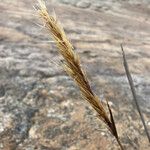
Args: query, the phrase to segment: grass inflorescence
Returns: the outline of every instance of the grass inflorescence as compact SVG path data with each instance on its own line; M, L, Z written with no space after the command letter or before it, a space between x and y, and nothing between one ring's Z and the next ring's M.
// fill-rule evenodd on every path
M97 95L94 94L91 88L87 77L85 72L81 67L80 59L78 54L74 52L74 49L72 45L68 39L63 29L60 24L55 17L51 16L48 12L45 4L44 1L40 0L38 0L39 4L38 8L38 12L40 16L44 22L45 26L49 32L52 36L55 41L58 48L60 54L61 54L65 61L64 66L64 68L68 75L72 77L72 78L78 86L80 90L82 96L85 100L89 102L89 103L97 113L98 118L104 122L109 130L116 139L122 150L123 150L123 148L120 142L116 128L114 120L111 109L107 101L107 105L109 112L109 116L106 111L106 110Z

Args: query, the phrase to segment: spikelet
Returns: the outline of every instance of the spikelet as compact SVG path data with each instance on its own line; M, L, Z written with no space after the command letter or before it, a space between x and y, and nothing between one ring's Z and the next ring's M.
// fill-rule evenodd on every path
M68 39L63 29L58 22L54 17L49 15L46 7L44 1L40 0L38 0L39 4L38 12L44 22L47 29L52 36L55 41L58 48L60 54L61 54L65 61L64 66L65 71L69 74L68 75L72 77L72 78L78 86L82 95L84 99L88 101L93 108L97 113L98 114L98 118L102 120L110 131L115 137L117 139L118 143L120 143L117 132L115 124L113 118L111 110L108 104L107 102L107 104L109 111L110 119L108 116L101 102L98 97L94 94L90 87L89 82L85 73L81 68L79 57L74 51L74 49L72 45ZM119 144L122 150L124 148Z

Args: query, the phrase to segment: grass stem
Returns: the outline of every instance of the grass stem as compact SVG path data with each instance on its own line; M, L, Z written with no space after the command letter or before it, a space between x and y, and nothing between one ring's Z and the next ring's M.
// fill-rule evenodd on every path
M143 125L145 130L145 132L147 136L149 142L150 144L150 136L145 122L144 117L142 113L137 99L136 90L135 90L133 81L129 70L128 64L126 58L125 52L124 52L122 44L121 43L121 47L123 58L123 62L126 73L126 75L128 79L129 84L132 92L134 102L135 102L137 109L137 110L139 114Z

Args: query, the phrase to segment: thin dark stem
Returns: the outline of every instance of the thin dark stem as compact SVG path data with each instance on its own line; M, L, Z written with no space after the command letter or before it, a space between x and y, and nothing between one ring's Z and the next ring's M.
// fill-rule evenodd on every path
M117 141L121 149L121 150L125 150L124 149L121 143L119 138L116 138Z
M123 58L124 66L128 80L132 93L133 97L133 101L134 100L139 114L145 130L149 143L150 141L150 137L146 124L140 108L138 102L136 92L135 90L133 81L129 71L128 63L127 62L125 53L123 49L123 46L121 45L122 52Z
M110 128L112 133L115 137L119 145L121 150L125 150L124 149L122 145L118 136L118 134L116 126L113 115L112 111L107 100L106 99L108 109L109 111L111 123L111 127Z

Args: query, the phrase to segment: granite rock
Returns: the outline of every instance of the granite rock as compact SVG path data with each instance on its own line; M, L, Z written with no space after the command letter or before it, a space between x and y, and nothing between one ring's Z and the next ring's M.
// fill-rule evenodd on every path
M61 62L62 60L57 51L55 44L46 31L43 26L32 6L36 5L35 1L3 0L0 6L0 97L0 150L81 150L96 150L100 149L107 150L117 150L118 146L116 142L102 122L97 119L96 114L86 101L82 100L79 90L72 80L63 70ZM150 119L149 113L150 105L150 31L149 25L150 21L149 16L150 12L148 0L131 0L112 0L108 1L102 0L90 0L53 0L47 2L49 12L55 11L67 35L74 46L75 50L80 56L82 65L85 69L89 78L92 89L100 98L103 102L107 98L112 108L119 135L122 143L126 149L148 150L149 146L145 133L134 104L123 66L122 59L122 55L119 44L123 43L130 69L134 82L141 108L149 129Z

